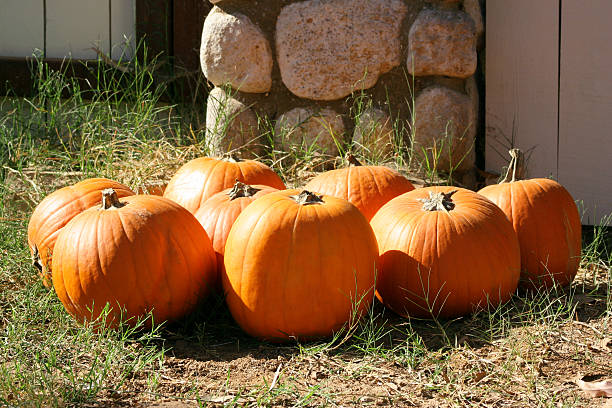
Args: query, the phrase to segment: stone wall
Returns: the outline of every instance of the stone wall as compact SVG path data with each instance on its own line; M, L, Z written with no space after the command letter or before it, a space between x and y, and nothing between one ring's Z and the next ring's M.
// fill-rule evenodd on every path
M477 66L477 48L484 32L479 0L211 0L215 5L204 22L201 45L201 64L205 77L217 87L210 93L207 108L207 137L215 154L238 148L248 155L261 155L268 149L283 150L315 148L320 154L337 155L339 148L350 146L384 159L398 153L398 146L408 146L416 158L428 154L430 162L435 159L439 170L465 170L474 167L474 142L478 112L478 92L474 76Z

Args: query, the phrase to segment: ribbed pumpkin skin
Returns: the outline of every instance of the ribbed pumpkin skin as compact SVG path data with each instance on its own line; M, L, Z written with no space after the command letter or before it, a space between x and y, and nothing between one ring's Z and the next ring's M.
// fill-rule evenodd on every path
M581 254L581 222L577 206L568 191L556 181L543 178L538 178L511 182L488 186L478 192L498 205L510 220L518 236L521 250L521 280L519 285L524 289L547 288L556 285L565 286L572 282L578 270Z
M197 210L208 198L217 193L233 186L236 179L246 184L258 184L267 185L279 189L286 189L280 177L270 168L264 164L253 160L231 161L205 157L192 160L181 167L168 184L163 196L176 202L184 207L194 214Z
M109 326L117 325L124 307L123 320L129 319L128 324L136 324L134 316L144 316L152 309L156 324L166 320L174 320L189 312L204 295L215 285L216 271L216 259L209 239L193 215L172 201L157 196L137 195L120 200L127 205L117 209L104 210L93 208L78 215L61 231L56 243L55 255L53 259L53 283L58 296L68 312L79 321L90 321L96 319L108 301L112 310L105 323Z
M224 259L225 247L229 232L235 221L242 211L255 200L265 195L279 190L272 187L261 185L251 186L260 190L252 196L248 197L239 197L232 200L228 194L232 189L227 189L212 196L196 211L195 216L205 230L212 243L217 259L218 278L220 282Z
M225 249L225 272L222 277L227 303L235 320L250 335L272 341L284 341L292 338L305 339L325 337L340 329L350 318L354 305L358 318L369 306L373 298L377 247L374 235L367 221L355 207L344 200L329 196L322 196L324 204L300 205L289 196L300 194L298 190L286 190L265 195L248 206L239 216L230 232Z
M520 257L518 240L510 224L501 210L486 198L469 190L443 186L417 189L395 198L382 207L371 221L379 246L380 260L377 282L377 296L382 303L402 316L425 317L438 316L448 318L468 314L479 308L493 307L508 300L517 288L520 270ZM452 199L456 206L450 211L424 211L420 199L428 198L430 192L447 192L457 190Z
M369 221L379 209L392 198L415 189L410 181L395 171L385 166L350 166L345 168L328 171L315 177L305 186L306 190L321 194L333 196L347 200L357 207Z
M90 207L100 204L101 200L101 191L107 188L114 188L119 198L134 195L134 192L122 184L105 178L94 178L84 180L73 185L62 188L52 193L43 199L33 211L28 226L28 243L32 256L38 250L39 262L42 268L41 275L45 286L51 287L51 260L56 240L60 230L74 217Z

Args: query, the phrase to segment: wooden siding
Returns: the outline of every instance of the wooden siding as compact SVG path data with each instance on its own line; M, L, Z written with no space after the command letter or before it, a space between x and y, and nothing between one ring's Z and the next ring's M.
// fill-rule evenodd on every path
M0 0L0 56L9 57L16 57L31 56L37 49L40 54L44 53L44 25L43 0Z
M532 177L557 177L557 172L558 70L559 17L558 12L559 0L488 0L486 20L486 106L485 110L486 170L499 173L509 160L508 151L511 146L518 147L525 151L528 158L528 175Z
M527 171L529 177L552 177L564 185L578 202L583 212L582 224L599 224L603 215L612 214L612 180L606 171L612 161L612 81L609 72L612 65L612 53L608 52L612 35L612 26L607 22L612 14L612 3L608 0L537 0L488 0L486 22L486 106L485 110L486 132L486 170L500 173L508 161L507 149L512 146L520 148L528 153Z
M135 31L134 20L135 0L0 0L0 57L29 57L36 53L47 58L57 58L94 59L98 56L92 48L97 47L103 52L117 58L124 53L122 48L127 48L128 52L134 48L135 40ZM126 43L125 38L130 39Z
M571 192L574 197L582 201L586 211L583 222L587 224L597 223L601 216L612 213L612 178L609 173L612 163L612 78L610 74L612 66L612 27L609 20L612 15L612 2L608 0L562 0L560 71L559 168L559 180Z

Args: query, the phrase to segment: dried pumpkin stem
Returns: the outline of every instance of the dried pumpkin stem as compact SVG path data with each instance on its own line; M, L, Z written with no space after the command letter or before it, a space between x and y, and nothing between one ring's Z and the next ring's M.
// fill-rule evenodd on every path
M102 204L100 208L102 210L117 209L123 207L125 204L119 201L119 199L115 190L111 188L102 190Z
M221 159L232 163L240 162L243 161L239 154L237 153L229 153L225 155L223 155L225 156Z
M43 264L42 264L39 252L38 247L35 245L33 249L32 260L32 265L37 268L39 272L43 272Z
M254 195L261 190L250 185L242 183L237 178L234 185L231 190L227 193L231 200L242 197L250 197Z
M351 153L349 153L346 155L346 159L349 164L349 165L358 166L362 166L362 163L357 160L355 156Z
M523 179L525 170L524 167L524 154L520 149L514 148L509 151L511 158L506 174L504 178L500 183L512 182Z
M298 195L294 196L290 196L295 202L301 205L323 204L322 196L318 196L317 194L304 190Z
M422 209L425 211L443 211L447 212L452 210L455 208L455 204L452 200L452 195L458 191L454 190L447 193L439 192L429 192L429 198L423 198L417 200L423 203Z

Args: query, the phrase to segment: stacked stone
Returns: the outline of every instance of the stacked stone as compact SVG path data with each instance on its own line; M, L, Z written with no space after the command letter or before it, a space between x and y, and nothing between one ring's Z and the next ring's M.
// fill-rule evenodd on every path
M237 149L251 155L262 155L271 143L275 149L315 148L322 154L337 155L339 147L353 141L354 145L389 158L398 143L411 144L415 155L427 158L440 171L465 170L473 167L475 134L478 110L478 91L473 77L477 64L477 45L483 29L479 0L211 0L215 5L204 22L200 54L202 69L207 79L217 87L209 95L206 120L207 137L215 154ZM393 123L397 119L404 120L406 132L394 132ZM403 135L411 140L396 140ZM369 103L357 104L366 99Z

